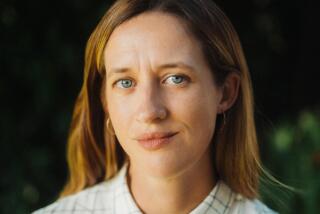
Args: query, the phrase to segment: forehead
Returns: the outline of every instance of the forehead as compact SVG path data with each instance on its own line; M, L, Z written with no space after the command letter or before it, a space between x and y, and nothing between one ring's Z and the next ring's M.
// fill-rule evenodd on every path
M172 60L181 60L182 57L186 60L192 60L195 56L200 51L198 42L194 38L188 30L188 26L184 20L168 13L158 12L147 12L130 19L117 27L111 35L105 49L104 55L106 63L118 63L120 60L123 64L127 60L129 60L138 56L147 56L151 60L168 60L169 58Z

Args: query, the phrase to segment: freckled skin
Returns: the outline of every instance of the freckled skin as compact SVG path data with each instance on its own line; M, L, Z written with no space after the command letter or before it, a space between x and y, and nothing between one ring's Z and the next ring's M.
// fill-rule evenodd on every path
M128 73L114 74L107 78L106 93L107 109L118 139L121 145L130 158L131 164L140 169L151 176L160 177L173 177L181 173L199 161L204 160L208 162L209 158L203 158L206 153L214 132L217 111L222 95L219 89L214 83L211 72L205 60L199 44L186 30L184 22L171 15L157 12L140 15L120 25L112 34L105 49L104 56L107 75L113 68L129 68ZM154 151L147 151L132 138L149 131L171 131L178 132L173 142L158 150ZM163 64L181 62L194 67L194 72L181 68L170 68L159 71L157 68ZM179 85L166 78L179 74L183 74L190 78ZM131 79L133 84L130 88L122 88L113 83L121 79ZM165 117L159 116L165 112Z

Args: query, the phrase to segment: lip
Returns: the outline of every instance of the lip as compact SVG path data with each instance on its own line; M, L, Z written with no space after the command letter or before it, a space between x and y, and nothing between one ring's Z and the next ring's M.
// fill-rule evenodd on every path
M172 138L179 132L155 132L151 133L146 133L141 135L136 139L141 146L148 150L155 150L159 149L164 146L172 142Z
M176 132L152 132L148 133L145 133L141 135L140 135L135 139L139 141L152 140L164 138L170 137L178 133Z

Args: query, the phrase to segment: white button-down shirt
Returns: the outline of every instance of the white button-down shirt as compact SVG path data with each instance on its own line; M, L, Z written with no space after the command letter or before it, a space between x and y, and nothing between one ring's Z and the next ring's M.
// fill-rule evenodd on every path
M92 187L83 190L73 195L62 198L50 205L34 212L33 214L113 214L143 214L136 204L129 190L126 177L127 173L127 164L125 164L115 177L110 180L97 184ZM205 199L194 209L189 213L192 214L253 214L273 214L274 212L257 199L253 200L246 199L241 195L234 192L222 181L218 181L216 185Z

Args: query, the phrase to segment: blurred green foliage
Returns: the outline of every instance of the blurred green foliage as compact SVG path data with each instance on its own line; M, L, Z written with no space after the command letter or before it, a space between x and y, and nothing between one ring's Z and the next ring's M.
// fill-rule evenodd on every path
M66 0L48 1L34 0L26 1L0 0L0 95L1 99L0 112L0 134L1 150L0 161L2 172L0 179L0 213L27 213L44 206L55 200L65 181L67 173L65 158L65 145L74 101L82 83L83 56L86 41L102 15L112 1L92 0ZM264 189L263 197L271 207L284 213L316 213L319 209L319 164L320 160L319 145L319 102L317 73L320 35L316 28L315 20L320 20L317 8L312 1L245 0L241 1L217 0L217 2L231 19L241 39L252 77L254 90L257 125L263 163L279 180L300 190L302 194L291 193L276 186ZM314 109L309 111L301 111L305 109Z
M268 163L268 167L275 176L287 185L296 189L292 191L277 185L266 184L265 188L272 188L270 189L262 189L264 199L277 210L281 213L317 213L320 209L320 136L320 116L319 111L302 111L297 118L283 120L276 125L273 132L268 135L267 141L270 147L265 158L265 162Z

